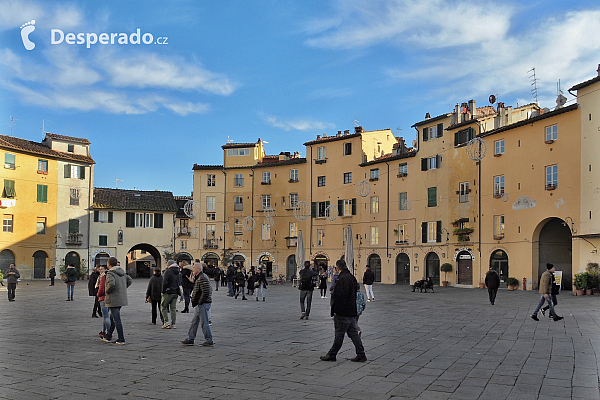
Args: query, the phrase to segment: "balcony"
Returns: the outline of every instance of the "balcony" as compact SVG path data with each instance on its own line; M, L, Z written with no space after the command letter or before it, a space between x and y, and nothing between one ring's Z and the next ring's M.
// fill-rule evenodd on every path
M83 234L79 233L69 233L67 238L66 240L66 244L69 245L80 245L83 243L82 238L83 238Z
M218 248L218 244L216 239L205 239L204 242L204 249L216 249Z
M297 243L298 239L296 235L295 237L286 237L286 245L288 248L291 247L297 247Z
M185 226L184 227L180 227L178 233L177 231L177 236L190 236L189 228Z

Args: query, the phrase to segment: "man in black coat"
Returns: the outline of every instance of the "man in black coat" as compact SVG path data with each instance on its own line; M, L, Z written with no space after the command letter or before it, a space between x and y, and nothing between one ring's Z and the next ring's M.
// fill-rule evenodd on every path
M339 274L332 294L331 307L331 315L334 319L335 336L333 345L326 355L319 358L323 361L336 361L336 355L342 346L345 334L348 334L354 345L357 355L350 361L359 362L363 362L367 361L364 348L357 328L357 316L356 293L359 288L357 281L347 268L346 264L344 260L338 260L335 267Z
M497 292L500 285L500 280L499 276L495 270L491 266L490 269L487 273L485 277L485 284L488 289L489 299L491 304L494 305Z
M102 313L101 309L97 295L98 289L96 286L97 281L100 275L98 271L97 272L97 267L94 267L89 277L88 286L89 296L93 296L95 301L94 302L93 310L92 314L92 318L102 317Z
M236 272L236 268L230 263L227 270L227 276L226 274L228 288L230 293L226 296L233 297L234 297L234 284Z

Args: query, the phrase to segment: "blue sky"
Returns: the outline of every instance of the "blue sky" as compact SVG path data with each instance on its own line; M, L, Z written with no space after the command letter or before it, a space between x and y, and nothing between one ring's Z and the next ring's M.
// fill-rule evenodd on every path
M298 151L305 156L303 143L321 134L353 129L355 119L367 130L390 128L410 144L416 135L412 126L429 112L433 116L448 112L454 104L474 99L483 107L491 93L508 105L532 103L528 69L536 68L539 105L554 108L558 79L570 103L575 99L566 92L570 86L595 76L600 57L600 5L593 1L566 2L562 1L500 2L379 0L313 1L54 1L0 0L0 121L0 134L10 134L9 116L18 119L13 127L14 136L37 141L42 140L42 120L46 120L46 132L89 138L96 165L95 186L114 187L118 178L120 188L173 191L177 195L188 195L192 190L192 164L222 164L221 146L229 139L239 142L267 141L267 154ZM77 34L132 33L139 31L168 39L166 45L140 44L51 44L51 29ZM21 26L35 19L29 38L36 48L27 51L22 40Z

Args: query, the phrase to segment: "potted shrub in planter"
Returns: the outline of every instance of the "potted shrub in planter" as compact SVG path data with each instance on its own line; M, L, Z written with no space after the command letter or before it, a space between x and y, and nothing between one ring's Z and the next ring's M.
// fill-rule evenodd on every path
M440 271L444 272L445 274L444 281L441 282L443 287L448 286L447 276L447 272L451 272L453 268L451 263L445 263L440 266Z
M586 271L589 277L589 281L590 287L593 291L594 293L598 293L599 288L600 284L600 269L598 263L591 262L587 264Z
M508 290L513 291L517 289L519 285L519 281L517 278L513 277L509 277L507 282L508 286Z
M576 296L581 296L585 294L585 290L587 289L587 283L588 279L584 274L586 273L579 273L574 275L574 287L575 285L574 291Z

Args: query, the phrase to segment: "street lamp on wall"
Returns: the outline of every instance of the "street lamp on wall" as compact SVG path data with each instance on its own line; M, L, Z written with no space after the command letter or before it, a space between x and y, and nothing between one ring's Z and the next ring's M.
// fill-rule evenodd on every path
M567 227L571 230L572 234L578 233L577 232L575 228L574 230L574 220L570 217L568 216L564 218L563 226Z

